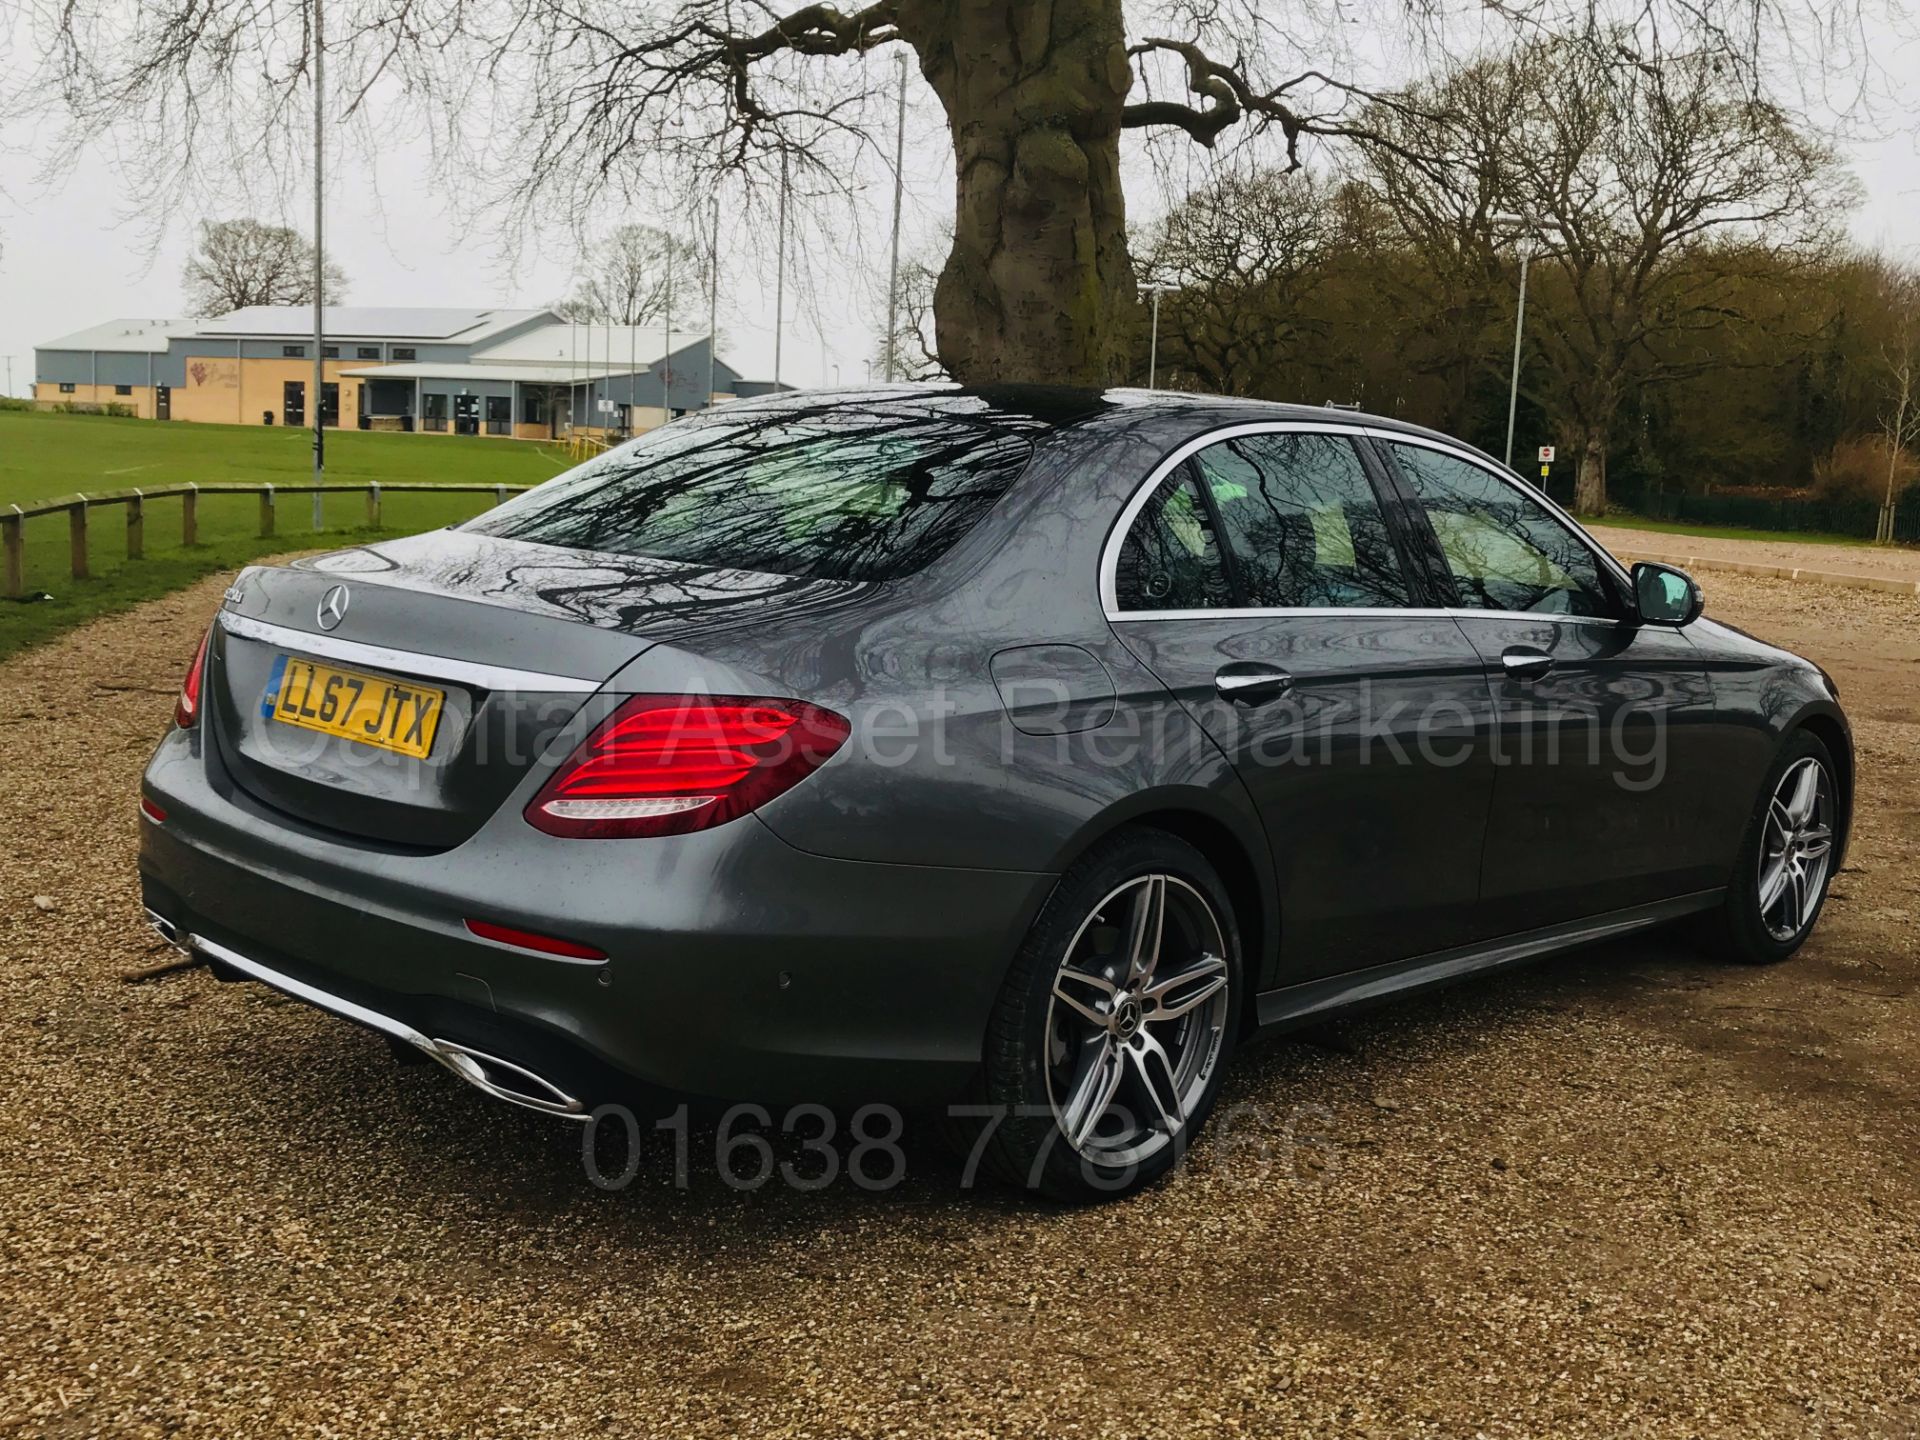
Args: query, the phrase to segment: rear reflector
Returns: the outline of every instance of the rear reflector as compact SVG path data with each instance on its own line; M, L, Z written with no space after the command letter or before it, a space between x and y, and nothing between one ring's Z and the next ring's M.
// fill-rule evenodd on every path
M166 818L166 811L146 795L141 795L139 805L142 812L148 819L156 823L163 823Z
M199 712L203 678L211 632L211 626L202 637L182 684L176 704L175 721L180 728L190 728L196 723Z
M580 943L527 931L486 921L469 918L463 923L470 932L479 937L533 951L581 960L602 960L607 958L604 951Z
M626 700L550 778L524 812L530 824L551 835L592 838L643 837L688 833L718 825L756 809L797 784L839 749L851 729L844 717L804 702L784 699L642 695Z

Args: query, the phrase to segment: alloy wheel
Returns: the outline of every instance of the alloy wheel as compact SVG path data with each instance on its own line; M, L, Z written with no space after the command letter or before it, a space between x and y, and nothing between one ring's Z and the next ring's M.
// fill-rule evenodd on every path
M1832 786L1824 764L1808 755L1789 767L1779 781L1767 809L1759 857L1758 906L1762 923L1775 942L1791 941L1810 925L1821 904L1832 860L1833 814Z
M1202 1101L1221 1055L1229 1009L1230 966L1220 920L1202 893L1176 876L1158 873L1136 877L1107 894L1076 931L1054 979L1048 1013L1047 1091L1059 1133L1080 1156L1107 1166L1136 1165L1177 1140Z

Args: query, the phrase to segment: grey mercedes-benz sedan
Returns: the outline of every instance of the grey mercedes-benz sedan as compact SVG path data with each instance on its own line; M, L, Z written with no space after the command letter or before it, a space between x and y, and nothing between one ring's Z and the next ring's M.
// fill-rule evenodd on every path
M225 977L257 980L379 1031L501 1099L575 1118L634 1081L722 1099L951 1104L975 1129L991 1172L1060 1196L1118 1193L1164 1173L1205 1118L1236 1040L1420 987L1676 919L1741 960L1784 959L1807 937L1842 853L1853 783L1852 743L1832 682L1815 666L1702 616L1699 589L1668 566L1621 567L1540 493L1481 453L1436 433L1353 413L1146 392L898 387L739 401L642 436L462 526L242 573L213 621L143 783L140 873L154 923Z

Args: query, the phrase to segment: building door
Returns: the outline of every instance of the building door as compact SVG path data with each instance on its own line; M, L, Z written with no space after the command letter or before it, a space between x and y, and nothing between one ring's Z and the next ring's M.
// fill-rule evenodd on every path
M490 435L506 436L512 433L512 405L511 398L507 396L489 396L486 400L486 433Z
M326 382L322 386L320 419L323 426L339 427L339 410L340 400L338 383Z
M456 434L474 435L479 433L479 397L463 393L454 397L454 430Z
M282 422L289 427L300 427L305 425L305 383L300 381L286 381L283 386L283 399Z
M155 387L155 418L161 420L170 420L170 387L163 385Z

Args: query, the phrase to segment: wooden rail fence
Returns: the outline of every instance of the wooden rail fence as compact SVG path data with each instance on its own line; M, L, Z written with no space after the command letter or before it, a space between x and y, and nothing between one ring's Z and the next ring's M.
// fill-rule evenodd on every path
M393 483L369 482L363 485L346 485L218 483L203 485L189 484L69 495L27 506L13 505L0 514L0 548L4 554L4 595L20 597L25 591L24 522L28 519L65 513L68 518L70 571L74 580L88 579L89 512L102 507L124 506L126 555L131 561L144 555L147 501L177 498L181 501L181 534L183 546L198 543L199 498L204 495L244 494L258 496L258 533L262 538L274 536L276 501L280 495L365 494L367 527L380 527L382 496L389 493L492 494L495 504L533 487L525 485L414 482Z

